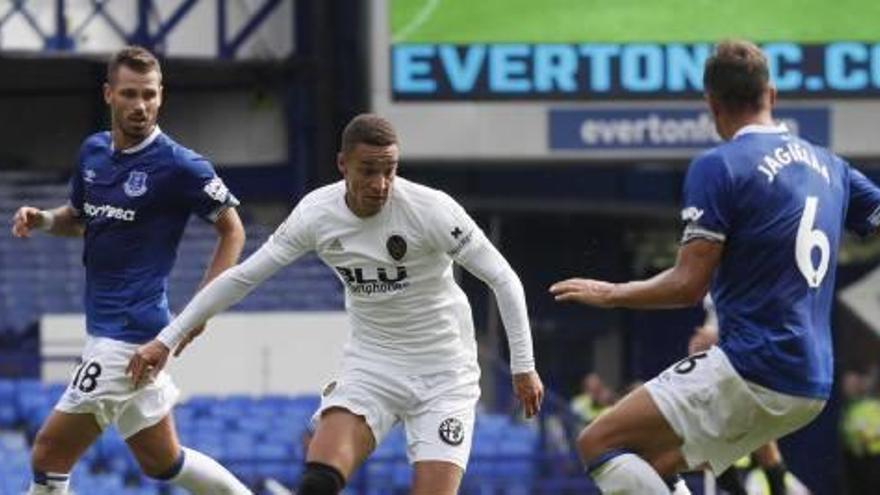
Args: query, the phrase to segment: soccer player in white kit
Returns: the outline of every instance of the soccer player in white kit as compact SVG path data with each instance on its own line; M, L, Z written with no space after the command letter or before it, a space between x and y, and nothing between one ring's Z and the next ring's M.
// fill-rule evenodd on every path
M298 495L339 494L348 478L397 422L404 422L408 457L414 467L413 494L456 494L469 457L476 404L479 397L479 372L471 311L466 295L453 280L453 260L488 284L494 291L509 340L514 389L528 417L538 413L544 389L535 369L530 331L523 286L516 274L462 207L445 193L396 177L399 152L396 134L388 120L367 113L353 119L344 130L337 166L345 179L307 194L265 244L243 263L230 269L198 293L184 311L152 341L139 348L128 367L135 381L164 367L170 350L185 340L191 329L238 301L268 277L311 250L336 271L346 288L346 304L352 327L338 379L325 386L319 411L315 414L316 430L307 453L307 465L297 490Z

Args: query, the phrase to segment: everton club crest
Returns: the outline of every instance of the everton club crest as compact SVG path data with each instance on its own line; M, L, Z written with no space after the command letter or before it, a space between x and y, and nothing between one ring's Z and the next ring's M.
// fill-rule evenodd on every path
M132 171L123 186L125 194L130 197L137 197L141 196L147 192L147 175L145 172L137 171Z
M407 249L407 244L404 238L400 235L394 234L387 239L386 246L388 252L395 261L400 261L405 256Z

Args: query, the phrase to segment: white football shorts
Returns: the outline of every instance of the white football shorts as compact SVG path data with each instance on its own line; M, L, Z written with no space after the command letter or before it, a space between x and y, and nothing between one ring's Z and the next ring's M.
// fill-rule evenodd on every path
M464 366L460 369L424 374L417 374L388 366L365 365L345 366L339 377L325 386L320 407L312 419L315 426L324 412L331 408L341 408L364 417L378 446L397 422L403 422L407 443L407 456L410 463L432 460L446 461L465 469L470 455L476 405L480 395L479 381L480 371L476 364Z
M690 468L696 468L708 462L714 473L720 474L738 459L770 441L791 433L812 421L821 411L825 404L823 400L794 396L774 391L744 380L736 371L722 350L714 345L707 352L695 354L678 362L647 383L646 388L671 427L684 441L681 449Z
M142 430L158 423L171 412L179 396L179 391L172 381L169 374L163 370L138 388L134 387L130 377L125 372L128 363L138 345L106 338L89 336L82 354L82 361L73 371L70 384L54 408L59 411L76 414L83 413L92 414L103 430L109 425L115 426L122 438L127 438Z

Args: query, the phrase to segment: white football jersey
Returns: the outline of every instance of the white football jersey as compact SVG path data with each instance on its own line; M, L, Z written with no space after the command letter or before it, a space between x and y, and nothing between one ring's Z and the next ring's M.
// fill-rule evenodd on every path
M476 362L476 346L470 305L464 293L453 278L452 261L489 242L483 232L459 204L445 193L396 177L388 200L379 213L367 218L356 217L345 203L345 183L341 181L318 189L306 195L264 246L278 262L288 264L306 252L313 251L329 266L333 268L345 287L347 308L352 326L351 337L346 349L346 358L376 360L428 372Z

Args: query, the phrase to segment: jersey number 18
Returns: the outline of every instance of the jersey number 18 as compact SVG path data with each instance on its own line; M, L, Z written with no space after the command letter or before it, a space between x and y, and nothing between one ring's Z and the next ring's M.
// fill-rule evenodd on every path
M78 366L70 386L72 388L76 388L83 392L87 393L92 392L96 388L98 384L97 380L102 371L101 365L96 361L85 361Z

